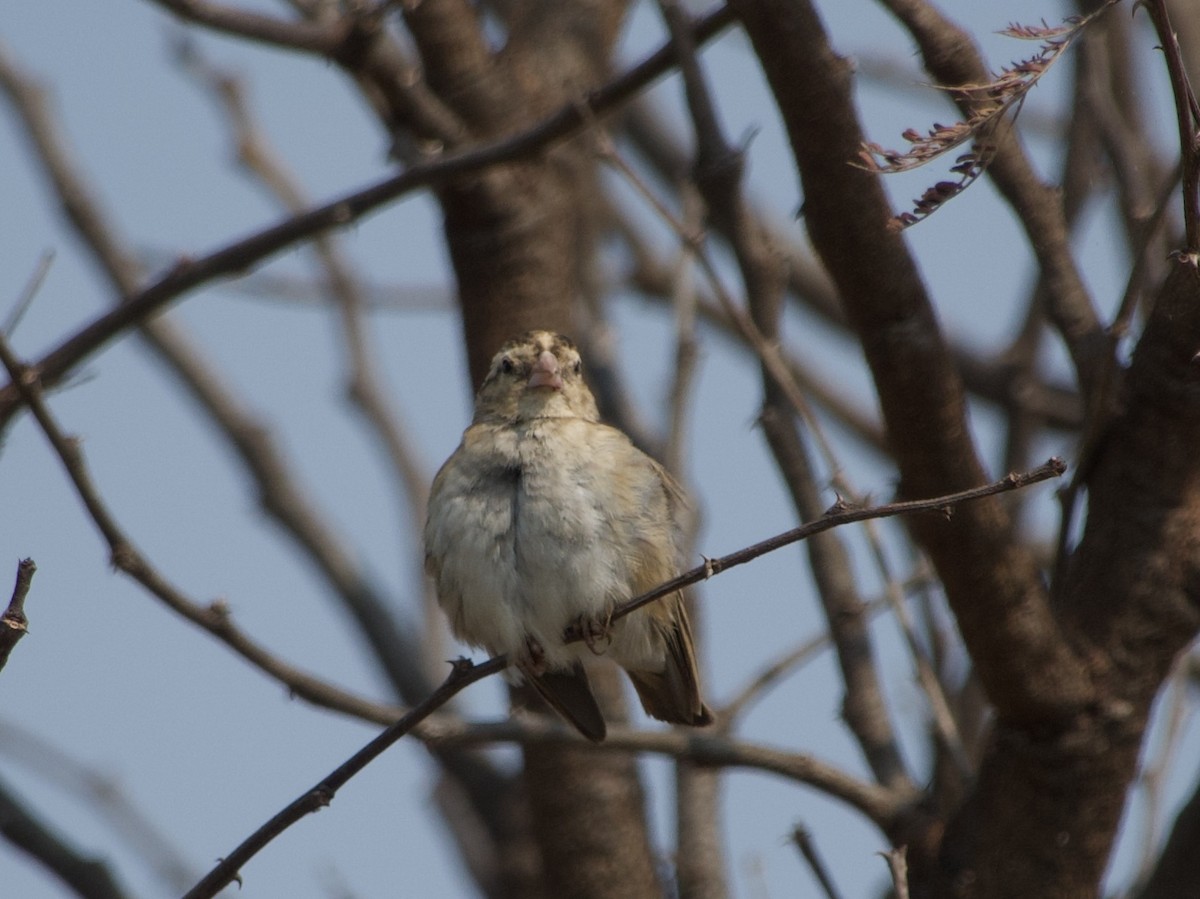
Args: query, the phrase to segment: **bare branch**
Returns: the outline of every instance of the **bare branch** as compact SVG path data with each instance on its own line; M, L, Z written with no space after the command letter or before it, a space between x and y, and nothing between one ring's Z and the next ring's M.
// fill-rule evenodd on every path
M645 730L610 725L605 742L591 746L597 752L639 752L662 755L712 767L741 768L771 773L800 784L805 784L860 811L881 829L888 830L900 820L916 797L909 792L889 789L852 776L834 766L806 754L783 751L763 745L734 739L716 732L683 729ZM505 721L469 724L458 720L432 719L421 729L421 738L430 744L440 746L463 746L505 742L520 742L524 744L578 745L584 741L576 732L551 719L525 716Z
M506 656L497 656L475 665L461 659L440 687L330 775L264 824L188 893L186 899L209 897L236 877L239 867L295 821L327 804L344 783L467 685L504 669L509 664ZM785 772L806 782L818 779L826 791L853 804L882 826L889 827L898 811L895 791L863 785L801 756L783 757L765 750L739 751L725 738L691 734L635 734L623 740L611 731L604 745L614 750L635 748L659 752L664 745L689 747L689 759L711 765L742 766L747 765ZM1058 460L1052 460L1038 469L1021 475L1011 475L995 484L932 500L894 503L869 509L838 510L817 521L708 563L616 608L610 619L615 621L654 600L764 554L840 524L872 518L932 511L947 513L950 506L1021 487L1061 474L1065 466ZM578 739L557 726L545 735L550 739ZM440 740L424 727L420 734L427 742L446 743L445 732ZM488 740L477 725L472 728L472 740ZM584 638L570 629L564 636L569 643ZM39 400L29 397L31 408L45 411ZM10 357L6 344L0 343L0 356Z
M167 10L184 21L197 23L219 31L275 46L333 57L344 51L348 42L353 38L363 39L355 33L365 26L367 17L347 17L337 20L315 23L299 20L290 21L256 13L250 10L197 0L150 0L155 4Z
M371 721L393 721L399 712L394 708L369 701L317 678L279 659L247 636L233 623L228 606L220 600L204 606L192 601L157 571L136 548L109 511L92 482L77 441L64 435L44 402L43 389L34 370L17 359L5 338L0 334L0 360L59 458L79 497L109 547L113 566L131 577L171 609L217 638L257 668L285 685L290 693L318 706L338 711Z
M84 359L183 294L220 277L237 274L292 245L332 228L343 227L396 199L423 187L436 186L496 164L524 158L578 133L595 117L618 107L676 62L674 47L667 45L633 68L575 102L568 103L519 134L445 156L433 162L414 165L403 172L289 218L198 258L182 258L166 273L70 337L33 364L43 385L53 386ZM0 52L0 83L14 103L27 105L36 102L27 89L28 82ZM696 23L695 40L708 40L732 21L732 11L723 6ZM12 383L0 389L0 426L7 422L20 406L20 394Z
M540 717L486 724L465 725L462 721L428 717L465 687L502 670L508 664L502 655L476 665L460 659L437 690L313 787L280 811L229 854L185 895L184 899L206 899L239 877L239 868L292 824L329 804L337 790L407 733L419 728L421 739L434 747L453 748L497 742L518 742L525 745L579 745L583 738L552 720ZM891 827L907 807L913 796L865 783L811 757L713 735L676 731L639 731L619 726L610 728L605 742L591 747L594 752L619 753L633 751L661 754L708 766L746 768L772 773L812 786L855 807L883 829Z
M312 243L328 292L332 294L340 319L348 364L346 394L390 464L411 521L424 521L430 475L420 461L396 409L387 397L363 317L364 301L362 285L336 234L317 235ZM179 60L216 97L226 114L239 161L281 206L294 214L309 205L303 189L253 117L243 83L239 79L210 65L193 45L180 46ZM428 658L441 657L440 642L433 637L440 626L440 617L435 627L425 629L428 639L421 641ZM415 585L417 592L425 592L427 610L433 605L429 581L421 575ZM422 571L419 558L415 570ZM263 487L264 496L272 488Z
M886 226L891 210L878 178L848 164L857 152L862 133L854 103L850 65L835 53L813 4L804 0L733 0L750 36L784 120L803 187L807 231L837 288L869 364L887 425L889 445L900 471L902 496L921 496L980 483L986 478L967 419L963 386L909 247ZM930 516L912 521L914 531L936 566L966 642L997 708L1020 719L1036 718L1087 699L1090 687L1084 668L1056 625L1044 585L1027 548L1018 541L1002 503L984 501L964 508L951 527Z
M1200 135L1197 131L1200 126L1200 105L1189 79L1176 33L1170 21L1165 0L1148 0L1137 5L1146 9L1159 36L1175 100L1182 175L1182 200L1186 235L1185 250L1193 254L1200 253Z
M30 588L33 576L38 568L31 558L24 558L18 563L15 584L8 606L0 619L0 669L4 668L14 647L27 631L27 618L24 611L24 602Z
M207 899L235 880L240 880L239 869L285 830L303 817L328 805L343 785L438 708L467 686L502 670L508 664L503 656L475 665L463 659L454 663L446 680L422 702L415 706L335 770L275 815L230 853L185 895L184 899Z
M840 895L823 861L818 853L810 832L802 825L797 825L793 830L791 838L805 860L819 884L827 899L840 899Z
M933 512L949 518L954 506L1012 490L1019 489L1059 476L1066 470L1066 464L1060 459L1053 457L1041 466L1020 474L1013 473L998 481L982 486L926 500L901 501L872 507L848 508L839 504L831 508L822 518L809 522L743 549L718 558L706 558L704 563L651 590L618 605L610 617L615 621L658 599L764 555L833 528L866 520ZM583 633L577 628L569 628L564 635L568 642L583 640Z
M161 828L131 800L118 777L85 764L62 748L9 721L0 720L0 755L53 785L94 810L97 818L152 870L161 886L172 894L177 894L196 880L197 874L181 852L164 835Z
M54 259L54 251L46 251L40 258L37 266L6 319L0 327L0 332L11 336L18 325L40 289L49 271Z
M127 895L116 880L108 865L101 861L86 857L67 843L50 827L40 820L0 780L0 834L12 844L43 865L80 897L87 899L124 899Z
M831 636L827 629L809 638L765 666L751 678L727 701L714 714L724 728L730 728L749 706L760 698L777 683L797 669L803 666L820 652L831 646ZM872 617L887 607L883 599L869 603L864 613Z
M353 617L399 694L411 700L423 697L433 685L421 670L419 653L412 649L413 639L397 624L396 615L363 574L352 553L298 483L272 432L244 406L218 373L171 322L160 318L133 321L162 362L215 424L219 434L227 440L257 486L260 504L309 557ZM95 197L87 181L74 164L40 92L0 54L0 81L11 93L58 198L88 250L92 253L119 298L134 295L140 276L139 265L122 240L120 231ZM14 404L7 408L10 415L21 408L20 397L14 393ZM42 369L41 388L49 386Z

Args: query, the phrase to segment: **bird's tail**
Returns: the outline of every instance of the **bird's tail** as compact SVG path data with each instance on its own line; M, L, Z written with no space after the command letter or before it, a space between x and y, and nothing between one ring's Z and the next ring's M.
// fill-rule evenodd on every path
M689 623L681 593L663 601L674 606L670 610L672 614L657 617L653 620L664 645L665 664L662 671L627 670L645 711L652 717L671 723L693 726L703 726L713 723L713 715L701 698L697 661Z
M594 742L604 741L606 734L606 724L598 706L583 665L577 661L569 671L547 671L536 675L528 671L523 671L526 681L533 687L546 703L577 729L584 736Z

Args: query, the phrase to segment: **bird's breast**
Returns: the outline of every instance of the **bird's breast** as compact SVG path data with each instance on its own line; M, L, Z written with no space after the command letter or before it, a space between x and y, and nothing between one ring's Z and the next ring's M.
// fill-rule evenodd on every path
M562 630L582 616L603 617L616 603L634 593L639 580L635 568L645 560L635 549L644 538L636 504L613 486L621 480L605 453L587 442L588 429L551 421L548 425L508 430L498 439L465 443L471 477L444 477L442 486L445 526L431 527L430 550L441 559L439 592L460 636L495 653L519 651L528 635L541 643L550 666L567 666L580 650L562 645ZM619 632L630 631L633 622L628 618Z

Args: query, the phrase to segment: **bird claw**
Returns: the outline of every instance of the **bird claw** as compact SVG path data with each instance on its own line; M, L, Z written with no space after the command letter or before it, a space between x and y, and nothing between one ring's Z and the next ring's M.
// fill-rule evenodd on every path
M611 629L612 621L612 614L611 609L606 615L598 617L594 616L581 616L577 624L583 640L593 654L598 655L604 655L612 645Z
M525 645L518 665L535 677L544 674L547 669L544 649L536 638L527 635L525 639Z

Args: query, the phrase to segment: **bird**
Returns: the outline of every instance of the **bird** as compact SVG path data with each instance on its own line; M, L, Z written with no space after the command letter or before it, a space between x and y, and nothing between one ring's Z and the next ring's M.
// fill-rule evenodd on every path
M571 339L552 331L534 330L509 340L497 352L476 397L474 415L459 444L434 477L424 532L426 569L456 637L493 655L504 653L539 695L586 738L600 743L608 732L582 663L588 653L603 654L625 669L648 716L669 723L703 727L714 719L702 699L694 642L682 594L677 591L613 622L610 616L618 603L656 587L679 573L682 539L678 518L687 501L672 476L619 429L600 422L597 404L584 379L580 353ZM581 629L583 641L564 642L564 632L573 625Z

